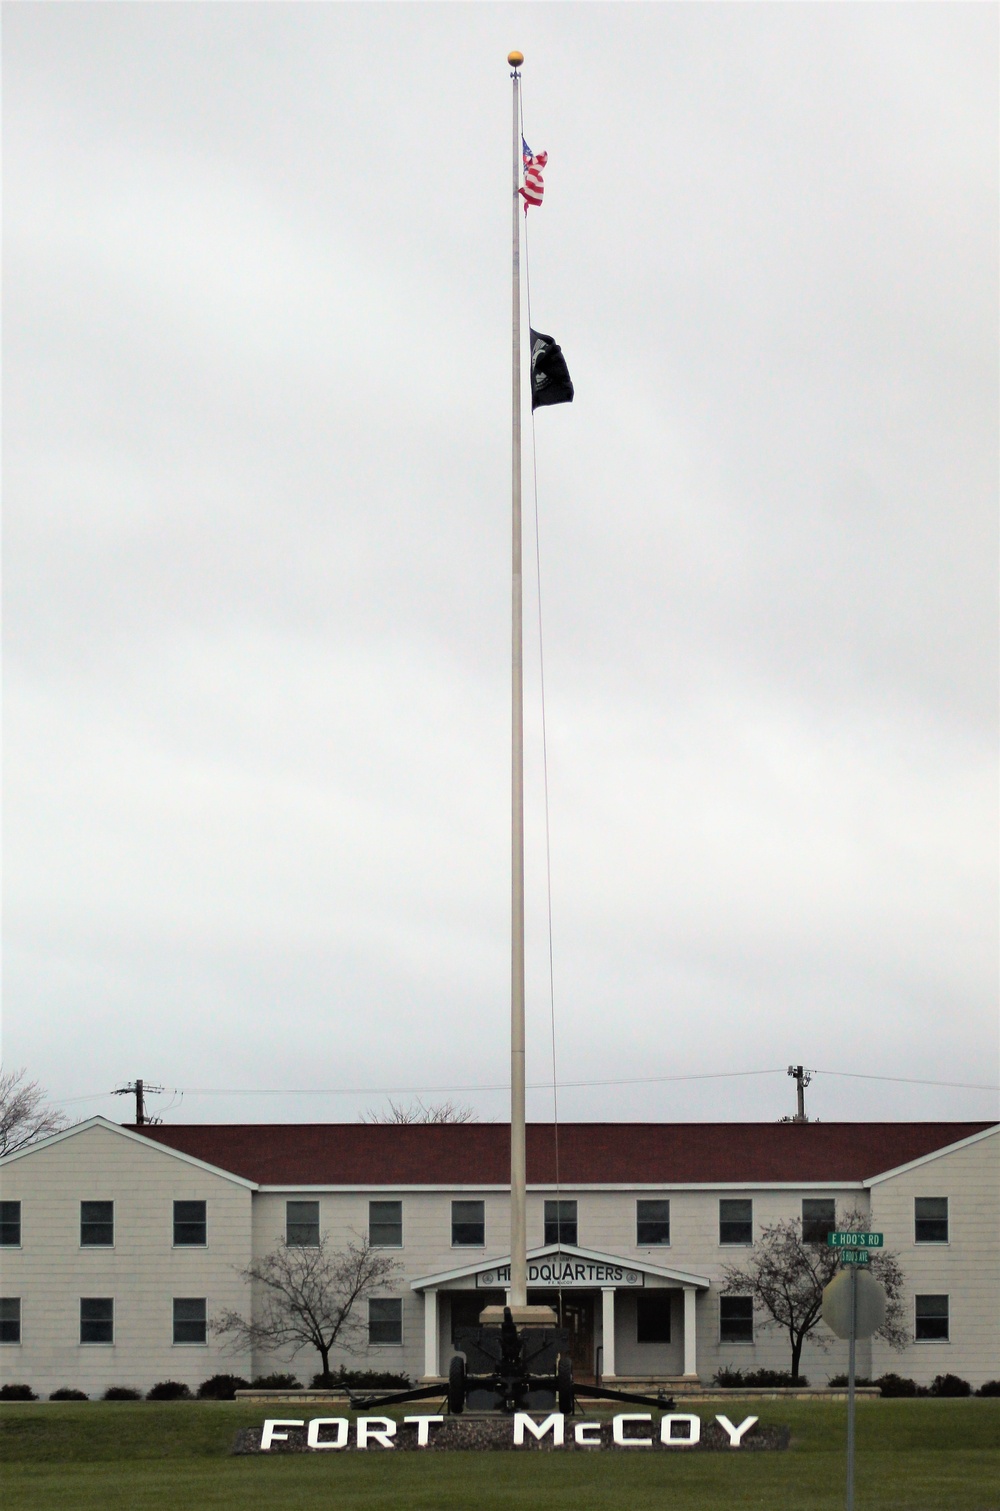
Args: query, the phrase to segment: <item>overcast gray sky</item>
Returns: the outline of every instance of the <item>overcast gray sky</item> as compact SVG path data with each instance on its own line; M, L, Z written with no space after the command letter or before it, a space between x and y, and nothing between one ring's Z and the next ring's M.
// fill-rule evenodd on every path
M570 1083L767 1070L766 1076L564 1089L560 1115L585 1119L775 1118L794 1108L789 1062L819 1068L808 1105L821 1118L995 1116L995 1092L851 1079L851 1074L997 1084L997 9L991 5L16 4L6 9L6 1062L26 1065L74 1115L128 1113L104 1092L138 1075L186 1094L153 1102L173 1120L356 1118L381 1088L503 1086L509 1061L509 48L523 50L525 136L549 155L544 206L529 213L532 318L564 346L578 397L537 417L559 1077ZM527 601L529 1082L550 1076L536 582ZM353 1088L355 1095L208 1097L194 1088ZM500 1091L455 1093L488 1118L506 1115ZM529 1116L547 1116L551 1094L529 1094Z

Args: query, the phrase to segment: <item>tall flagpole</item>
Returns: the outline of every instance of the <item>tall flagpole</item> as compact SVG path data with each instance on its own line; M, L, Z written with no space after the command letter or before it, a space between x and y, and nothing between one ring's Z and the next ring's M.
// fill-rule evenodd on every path
M512 68L513 121L512 126L512 863L511 1038L511 1243L510 1306L525 1307L527 1303L526 1159L525 1108L524 851L523 748L522 559L521 478L520 225L520 176L519 67L524 57L513 51L507 59Z

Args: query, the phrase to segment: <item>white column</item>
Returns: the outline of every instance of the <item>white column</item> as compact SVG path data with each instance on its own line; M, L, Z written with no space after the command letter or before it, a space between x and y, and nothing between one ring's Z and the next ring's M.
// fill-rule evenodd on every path
M684 1376L697 1378L696 1298L697 1294L694 1287L684 1287Z
M436 1289L428 1288L424 1293L424 1332L425 1366L424 1377L431 1379L440 1377L439 1359L438 1294Z
M605 1286L602 1290L602 1328L603 1342L602 1379L613 1379L615 1375L615 1288Z

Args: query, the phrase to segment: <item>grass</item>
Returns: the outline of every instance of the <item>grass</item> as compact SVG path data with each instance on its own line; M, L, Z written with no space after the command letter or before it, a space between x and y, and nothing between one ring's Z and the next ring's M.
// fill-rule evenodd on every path
M233 1403L43 1403L0 1406L0 1453L4 1504L22 1511L169 1511L183 1507L223 1511L363 1511L592 1511L772 1511L840 1511L844 1504L846 1409L844 1403L740 1402L731 1419L751 1414L792 1428L792 1446L786 1453L635 1454L381 1454L232 1458L228 1453L237 1427L259 1424L269 1412ZM889 1401L862 1401L858 1407L857 1511L1000 1511L1000 1400ZM280 1407L273 1414L297 1414L292 1407ZM705 1405L702 1416L725 1408Z

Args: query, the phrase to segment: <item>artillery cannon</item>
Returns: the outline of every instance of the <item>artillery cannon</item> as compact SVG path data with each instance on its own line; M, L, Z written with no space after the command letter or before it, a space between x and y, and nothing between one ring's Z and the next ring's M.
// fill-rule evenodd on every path
M456 1416L468 1409L491 1409L510 1413L519 1410L550 1409L553 1404L564 1415L573 1414L577 1398L606 1399L650 1406L665 1411L674 1410L674 1400L662 1391L648 1395L574 1381L567 1329L547 1326L516 1327L510 1307L504 1307L502 1321L457 1329L456 1344L461 1351L450 1360L447 1388L448 1411ZM350 1393L353 1406L365 1410L442 1396L440 1384L381 1395Z

